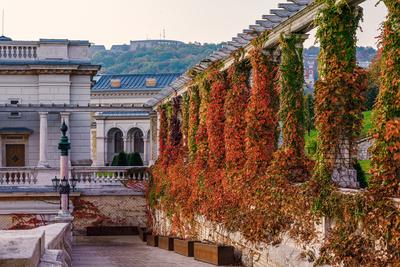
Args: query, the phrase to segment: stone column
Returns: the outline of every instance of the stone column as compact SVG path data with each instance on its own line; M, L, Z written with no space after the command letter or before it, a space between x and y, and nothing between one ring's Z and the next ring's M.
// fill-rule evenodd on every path
M348 140L342 140L339 146L340 146L339 150L335 156L335 163L333 172L332 177L333 182L340 187L349 188L359 188L359 184L357 178L357 173L356 169L352 165L352 160L354 156L352 152L353 152L353 148L350 144Z
M147 154L147 150L148 142L147 138L144 137L143 140L144 148L143 152L144 150L143 155L143 161L145 165L148 163Z
M105 166L107 152L107 148L108 144L107 139L105 136L105 121L103 120L97 119L96 122L96 141L95 139L96 145L96 166Z
M123 139L124 145L124 151L125 153L129 153L129 139L128 137L124 137Z
M160 135L160 116L158 112L157 111L156 122L156 141L154 143L155 147L156 145L156 150L154 151L156 151L154 160L156 160L158 157L160 153L159 149L160 149L159 145Z
M48 168L50 167L48 162L47 155L47 151L48 131L48 112L39 112L40 118L40 141L39 154L39 158L38 167Z
M2 140L2 136L0 136L0 167L3 167L3 147Z

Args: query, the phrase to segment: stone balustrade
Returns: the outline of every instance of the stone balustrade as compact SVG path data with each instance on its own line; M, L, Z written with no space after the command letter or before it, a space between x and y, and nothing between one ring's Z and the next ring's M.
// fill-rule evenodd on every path
M37 52L38 48L38 45L17 45L11 44L9 45L0 45L0 60L37 60L38 56Z
M71 175L78 180L78 183L89 184L93 183L106 184L120 183L129 180L146 181L149 177L148 167L126 167L73 167L71 171Z
M134 167L130 166L124 167L105 166L107 167L78 166L70 168L70 177L73 177L78 180L77 187L84 185L89 185L100 184L98 185L120 184L130 180L141 181L147 181L150 174L147 167ZM59 176L59 169L57 168L20 167L5 167L0 169L0 187L41 187L52 186L51 179L55 176Z
M4 168L0 168L0 186L7 186L7 185L11 186L28 185L32 185L36 184L38 180L37 181L38 172L37 168L23 167L8 167Z
M72 262L72 239L71 224L67 223L58 223L44 226L29 230L12 230L0 231L0 266L30 266L34 267L61 266L71 266Z

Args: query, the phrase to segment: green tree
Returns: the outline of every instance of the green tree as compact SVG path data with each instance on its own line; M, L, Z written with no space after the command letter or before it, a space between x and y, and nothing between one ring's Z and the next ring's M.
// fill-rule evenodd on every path
M142 159L139 153L137 152L133 152L135 153L130 153L128 156L128 165L131 166L143 166L144 164Z
M128 166L128 155L124 152L123 151L121 152L113 158L112 165L113 166Z

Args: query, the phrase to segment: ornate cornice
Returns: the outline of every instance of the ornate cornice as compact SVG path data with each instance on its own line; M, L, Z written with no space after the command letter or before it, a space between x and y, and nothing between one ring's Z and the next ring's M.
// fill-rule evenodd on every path
M119 91L113 92L109 91L105 92L92 91L91 94L92 97L107 97L126 96L152 96L157 95L158 92L153 92L137 91L139 92L133 91Z
M28 75L51 74L57 74L88 75L95 76L101 67L97 65L81 65L77 64L65 65L59 64L61 65L28 65L30 64L12 65L2 64L0 67L0 75Z

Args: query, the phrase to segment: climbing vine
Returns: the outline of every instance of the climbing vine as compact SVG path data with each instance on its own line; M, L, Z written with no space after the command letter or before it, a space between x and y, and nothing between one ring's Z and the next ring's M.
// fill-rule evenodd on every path
M168 127L167 114L166 107L163 105L158 108L159 119L158 117L160 123L159 130L159 147L158 145L159 153L159 161L164 162L166 157L166 150L168 134Z
M188 145L189 125L189 121L190 113L189 109L190 101L190 96L186 91L182 96L182 124L181 128L182 136L182 144L184 153L187 154L188 152Z
M315 113L318 136L317 160L313 169L304 152L304 116L302 50L300 35L281 36L281 65L274 62L273 52L262 48L268 37L268 31L252 42L253 47L248 60L243 60L244 50L235 54L235 63L224 72L217 63L202 73L191 72L193 81L185 95L159 107L160 130L160 157L153 169L153 181L148 194L151 207L163 210L171 219L174 234L180 236L188 233L181 219L193 222L195 215L202 214L206 219L222 224L230 231L239 231L248 240L277 244L287 235L299 242L309 243L318 238L316 227L325 217L326 234L318 258L310 256L316 265L327 264L350 266L396 266L400 260L400 211L388 196L398 196L400 138L399 37L400 2L386 0L389 12L382 39L382 86L376 110L376 120L372 190L365 192L344 194L330 181L344 144L350 159L361 128L362 94L366 85L365 73L356 66L355 50L356 40L355 33L362 15L361 10L342 0L317 0L325 6L319 13L316 22L319 27L317 34L321 47L319 62L320 78L316 85ZM278 148L278 121L282 123L282 145Z
M195 154L197 150L196 141L196 136L198 128L199 122L199 109L200 101L199 90L197 85L192 85L189 90L190 97L189 98L189 116L188 137L188 142L189 156L191 160L194 159Z
M293 34L291 35L282 35L280 41L280 45L282 53L280 67L279 65L280 76L280 115L282 123L282 127L283 143L277 160L285 162L285 165L279 168L283 175L291 181L305 181L309 176L309 163L305 155L305 144L304 140L305 130L304 91L303 89L304 77L302 40L303 36Z
M337 158L348 157L348 155L340 155L343 151L343 146L347 146L349 154L353 153L354 143L361 131L362 115L362 106L363 100L361 96L367 85L367 81L364 72L356 68L356 31L362 15L361 9L349 6L346 1L324 0L318 0L325 4L325 8L321 11L317 17L316 22L318 26L317 37L320 43L321 48L319 56L319 79L316 84L315 89L316 107L315 122L318 132L319 168L326 168L329 179L334 167L335 162Z
M224 106L227 88L226 81L223 73L216 69L210 73L208 78L211 84L210 97L210 102L208 106L206 117L207 130L208 134L209 150L209 160L210 168L215 169L220 169L224 166L225 160L225 145L223 137L224 133L225 118L224 113Z
M246 124L244 123L245 119L245 114L249 98L250 92L248 85L248 83L250 68L248 61L242 61L234 63L228 70L228 80L231 82L226 96L224 107L225 114L224 137L226 153L226 162L227 170L239 170L243 169L246 160L245 149L245 144Z
M246 172L246 176L249 180L253 180L257 176L264 174L272 158L273 153L277 147L277 139L278 119L277 115L279 107L278 95L275 84L277 71L277 64L273 62L271 53L266 55L259 47L252 51L251 58L251 62L253 78L253 83L251 89L251 93L248 107L246 111L246 130L245 149L247 158L245 166Z
M400 5L399 1L392 1L386 0L385 3L389 11L386 22L384 23L381 43L382 47L380 90L377 102L374 111L375 118L374 123L375 127L374 132L375 143L373 149L373 178L370 185L376 190L381 190L384 195L400 197L400 55Z

